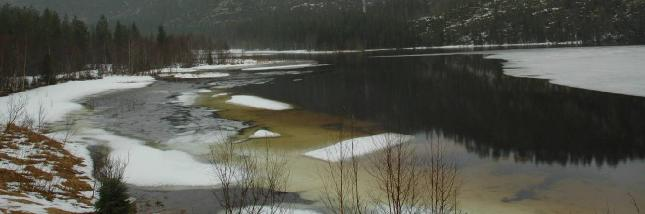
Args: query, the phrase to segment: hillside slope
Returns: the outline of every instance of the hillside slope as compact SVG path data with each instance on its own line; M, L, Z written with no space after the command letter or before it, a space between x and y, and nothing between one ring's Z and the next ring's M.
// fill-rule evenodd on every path
M3 213L18 211L25 213L82 213L93 212L94 193L93 188L94 183L91 175L92 167L88 151L83 146L72 144L65 144L24 128L11 125L8 129L2 128L0 135L0 209Z

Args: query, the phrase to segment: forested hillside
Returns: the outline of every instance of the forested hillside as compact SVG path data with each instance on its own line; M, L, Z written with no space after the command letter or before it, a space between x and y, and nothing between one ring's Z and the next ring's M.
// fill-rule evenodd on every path
M639 44L645 42L645 1L641 0L510 0L478 1L468 1L454 2L444 11L434 15L420 18L416 20L417 31L421 43L438 45L453 44L490 44L559 41L581 41L587 44Z
M100 72L109 70L116 73L133 73L180 62L189 63L193 58L192 53L193 45L197 40L189 36L167 34L164 29L160 27L154 36L146 36L142 34L134 23L124 24L117 21L110 23L105 17L101 18L94 24L88 24L74 17L62 16L50 10L39 11L34 9L4 5L0 10L0 95L42 85L52 84L58 81L70 79L93 78L100 76Z
M297 48L320 49L330 49L426 46L457 44L489 44L535 42L581 41L587 44L632 44L645 42L645 0L182 0L126 0L122 1L100 0L0 0L22 5L33 5L38 8L49 8L78 16L90 22L96 21L101 13L111 19L127 22L135 21L141 24L143 32L155 32L158 25L163 25L173 32L204 33L220 40L225 40L232 46L246 48L269 48L292 49Z

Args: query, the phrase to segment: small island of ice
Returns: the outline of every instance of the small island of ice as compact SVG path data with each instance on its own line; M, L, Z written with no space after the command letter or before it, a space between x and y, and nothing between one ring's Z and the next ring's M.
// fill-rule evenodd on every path
M292 108L292 106L288 104L280 102L259 97L255 96L243 95L233 95L226 103L244 106L248 107L264 109L273 110L287 110Z
M277 133L262 129L260 130L258 130L252 134L252 135L248 137L252 139L265 138L271 138L280 137L281 135Z
M350 159L350 158L365 155L380 150L403 143L411 141L414 137L412 136L393 133L385 133L381 134L355 138L343 141L327 147L305 153L304 155L310 157L317 159L333 162Z

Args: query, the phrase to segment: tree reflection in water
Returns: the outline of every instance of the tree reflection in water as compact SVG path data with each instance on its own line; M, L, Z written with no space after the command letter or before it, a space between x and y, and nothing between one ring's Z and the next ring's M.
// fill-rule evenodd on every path
M555 164L581 164L616 165L622 161L645 158L645 98L589 91L550 84L545 80L512 77L503 75L501 61L486 59L481 55L465 55L395 58L370 58L363 56L350 56L336 55L317 58L321 62L335 65L312 74L300 76L304 81L294 82L292 77L280 77L271 84L246 86L235 90L292 103L310 110L342 115L379 123L386 129L404 133L431 132L440 133L462 144L470 151L485 157L501 158L511 155L518 161Z

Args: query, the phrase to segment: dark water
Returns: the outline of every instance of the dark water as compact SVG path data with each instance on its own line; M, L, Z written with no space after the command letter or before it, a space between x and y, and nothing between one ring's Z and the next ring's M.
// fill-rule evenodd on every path
M372 58L362 55L313 56L321 63L333 64L312 74L278 77L270 84L245 86L234 89L241 93L247 93L291 103L306 109L376 122L389 130L411 134L423 132L438 133L464 146L468 151L481 157L500 158L511 156L517 161L522 162L567 165L588 165L592 164L613 166L629 160L642 160L645 156L645 98L589 91L550 84L544 80L511 77L503 74L501 60L484 59L482 55L463 55L396 58Z

